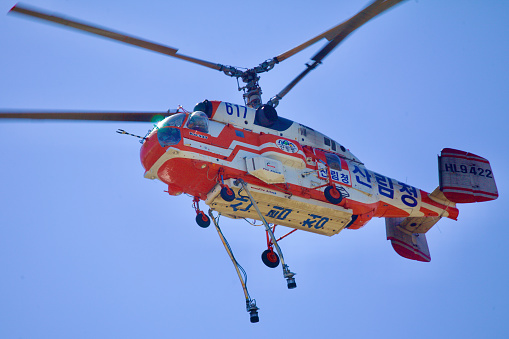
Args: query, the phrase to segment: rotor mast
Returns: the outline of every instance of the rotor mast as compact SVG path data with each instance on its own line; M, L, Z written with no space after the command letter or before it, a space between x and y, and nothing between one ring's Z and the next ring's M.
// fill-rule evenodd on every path
M262 91L258 81L260 78L254 69L250 69L245 72L241 78L244 83L246 83L245 87L240 87L239 90L244 90L243 98L247 106L256 109L261 106L261 97Z
M260 77L257 75L260 73L266 72L272 69L278 62L277 58L273 58L265 61L256 67L249 69L243 71L234 67L221 65L220 71L231 77L240 78L245 85L244 87L239 87L239 91L244 90L243 98L247 106L255 109L259 108L262 104L261 96L262 92L259 82Z

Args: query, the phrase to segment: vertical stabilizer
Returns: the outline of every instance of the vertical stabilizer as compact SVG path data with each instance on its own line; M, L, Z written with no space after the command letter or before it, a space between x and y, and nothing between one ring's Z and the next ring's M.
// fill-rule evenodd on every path
M425 262L429 262L431 259L426 237L424 233L415 233L403 228L408 218L386 218L386 227L387 239L390 240L395 251L401 256L408 259Z
M467 203L487 201L498 198L498 192L492 170L488 160L474 154L450 148L444 148L439 157L439 171L440 189L448 200L458 203Z

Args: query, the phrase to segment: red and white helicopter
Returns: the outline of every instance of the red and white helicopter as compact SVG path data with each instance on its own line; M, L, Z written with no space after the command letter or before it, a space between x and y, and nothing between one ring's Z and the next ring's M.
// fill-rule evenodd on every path
M140 157L148 179L158 179L165 184L170 195L188 194L193 197L197 224L206 228L213 222L237 271L245 294L247 310L253 323L258 321L258 307L247 291L245 273L236 260L218 224L219 214L236 219L253 219L262 222L267 231L267 250L262 253L262 261L269 267L277 267L280 262L289 288L296 288L295 275L286 263L274 233L275 224L295 229L331 236L345 229L360 229L374 217L385 217L387 236L396 252L405 258L421 261L431 261L425 233L443 217L456 220L459 214L456 204L494 200L499 196L489 161L474 154L449 148L443 149L439 158L439 185L431 194L419 189L366 168L363 162L342 145L331 138L309 127L279 116L275 109L279 102L302 78L319 65L326 56L351 33L371 19L397 4L403 0L375 0L353 17L308 41L257 66L246 70L214 63L179 54L177 49L19 5L12 8L10 12L59 24L164 54L220 71L245 83L244 90L245 105L207 100L198 103L191 112L182 108L166 112L109 113L105 112L0 112L0 118L15 119L60 119L116 121L154 121L155 117L160 120L146 136L140 137L142 144ZM267 72L283 61L322 39L329 41L312 59L303 72L279 93L263 105L258 74ZM198 207L201 200L209 207L208 215ZM120 134L130 134L120 129Z

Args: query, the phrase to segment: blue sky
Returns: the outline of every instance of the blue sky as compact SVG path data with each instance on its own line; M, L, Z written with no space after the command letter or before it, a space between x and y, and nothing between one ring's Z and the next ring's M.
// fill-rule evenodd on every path
M280 102L278 113L321 131L347 147L371 169L431 192L438 184L436 157L442 148L452 146L490 159L501 198L489 203L460 205L459 221L442 220L427 235L432 261L427 264L400 258L385 239L385 221L377 218L359 231L346 231L330 238L298 231L281 242L287 263L296 274L297 289L288 291L280 269L267 269L259 259L266 243L263 229L222 218L222 227L239 261L248 272L248 288L260 308L260 323L250 325L236 273L213 228L201 229L195 223L190 198L167 196L164 184L144 179L137 140L114 133L118 127L141 136L152 126L140 123L0 122L0 271L0 338L91 338L258 337L272 335L280 337L479 338L505 338L509 336L508 222L505 216L508 166L507 97L509 90L509 4L505 1L407 1L358 30ZM188 109L205 99L243 103L234 80L212 70L161 55L14 16L0 15L0 108L103 110L165 110L182 105ZM258 1L251 5L236 1L157 1L33 0L26 3L181 49L180 53L228 65L250 67L291 48L352 16L367 3L363 1ZM260 79L265 102L291 81L321 44L285 61ZM1 1L0 12L5 14L15 2Z

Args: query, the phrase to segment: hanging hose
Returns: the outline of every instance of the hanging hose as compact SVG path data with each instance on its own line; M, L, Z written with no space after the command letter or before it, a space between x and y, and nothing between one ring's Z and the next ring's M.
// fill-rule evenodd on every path
M259 308L256 305L256 300L252 299L251 298L247 289L247 273L243 268L238 262L234 256L231 248L228 242L224 236L219 226L219 220L220 214L218 214L217 218L213 216L212 210L209 208L209 214L214 223L219 236L236 270L244 292L246 303L246 309L250 314L250 322L254 323L259 321L258 312L257 312Z

